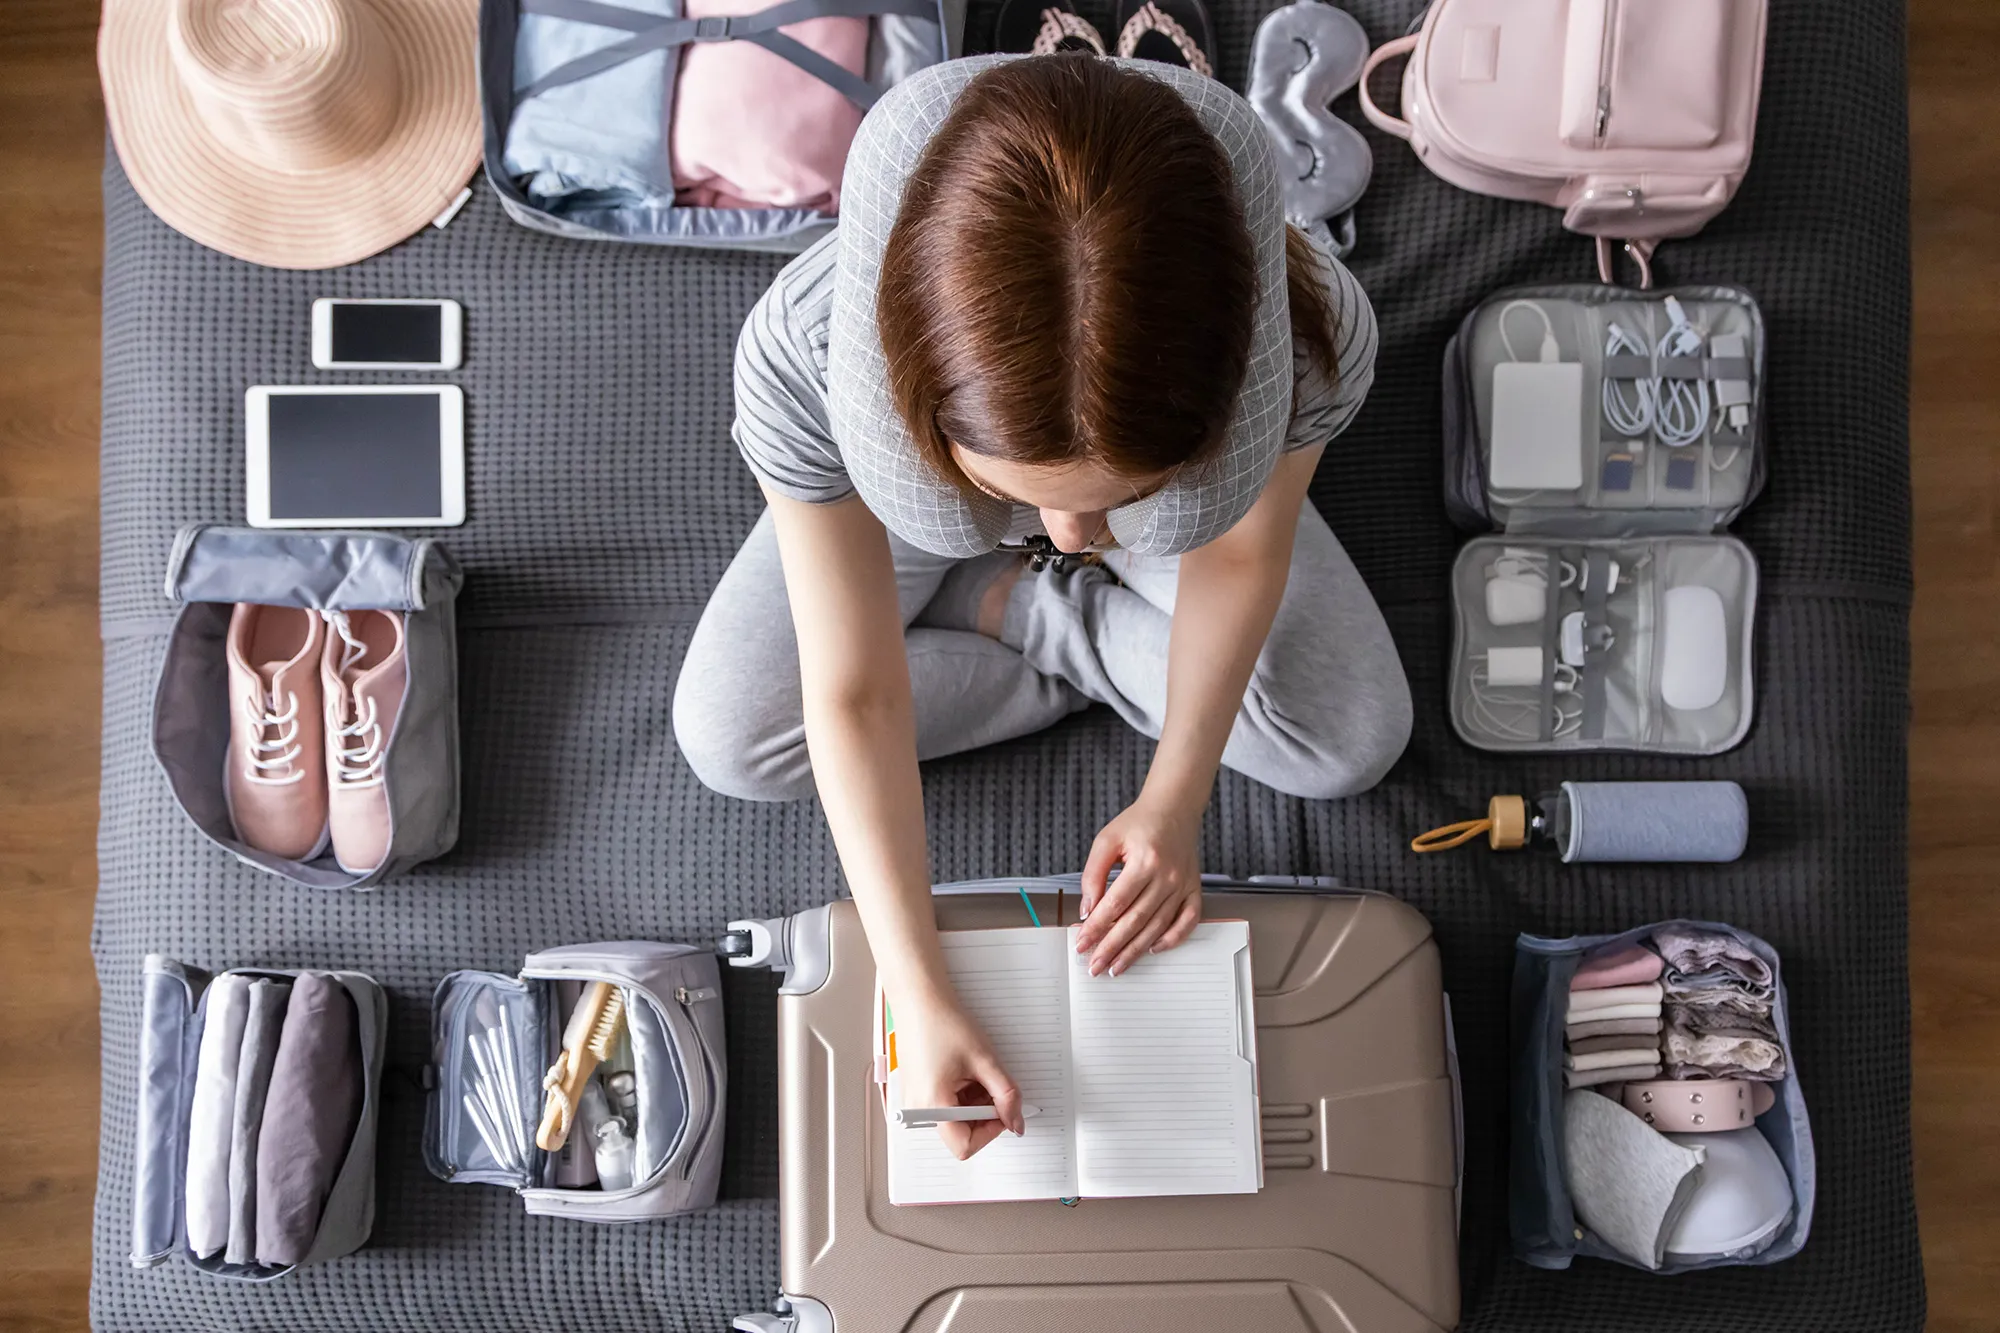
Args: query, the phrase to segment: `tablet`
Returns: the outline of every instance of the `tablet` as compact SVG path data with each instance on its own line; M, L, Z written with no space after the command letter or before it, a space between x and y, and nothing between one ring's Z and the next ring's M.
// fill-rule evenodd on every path
M249 524L266 528L456 526L464 522L463 395L455 385L417 386L256 386L246 392L246 500Z

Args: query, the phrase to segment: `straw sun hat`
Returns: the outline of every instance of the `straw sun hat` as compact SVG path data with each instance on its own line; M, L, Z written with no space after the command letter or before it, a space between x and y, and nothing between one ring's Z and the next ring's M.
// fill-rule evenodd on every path
M476 65L477 0L105 0L98 52L108 119L122 165L141 198L168 224L205 245L251 262L283 268L316 269L352 263L408 237L440 214L466 184L481 157Z

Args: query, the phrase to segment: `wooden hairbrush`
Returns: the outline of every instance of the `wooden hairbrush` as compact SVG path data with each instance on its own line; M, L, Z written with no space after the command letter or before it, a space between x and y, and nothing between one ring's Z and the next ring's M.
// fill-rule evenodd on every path
M564 1034L561 1052L544 1079L545 1107L535 1141L544 1151L557 1152L564 1146L584 1089L596 1066L611 1055L624 1020L624 992L609 982L591 982L572 1011Z

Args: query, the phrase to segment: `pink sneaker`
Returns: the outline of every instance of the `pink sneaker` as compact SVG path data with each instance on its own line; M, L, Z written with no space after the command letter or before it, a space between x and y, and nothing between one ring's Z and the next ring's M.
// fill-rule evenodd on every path
M383 778L384 761L403 698L407 674L403 617L399 613L372 610L327 613L329 628L322 659L321 680L325 704L325 757L331 839L336 860L348 873L363 874L378 868L388 855L392 830L391 815Z
M316 612L300 609L238 603L232 613L226 644L231 726L223 790L238 839L252 848L292 860L310 860L324 849L328 835L327 775L321 760L322 742L321 683L317 665L323 654L324 625Z

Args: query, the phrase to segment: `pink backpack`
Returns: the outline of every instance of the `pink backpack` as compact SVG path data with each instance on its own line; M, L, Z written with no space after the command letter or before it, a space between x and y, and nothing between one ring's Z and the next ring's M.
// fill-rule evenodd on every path
M1693 235L1734 196L1750 160L1762 72L1767 0L1443 0L1434 0L1417 33L1387 43L1371 54L1360 87L1362 110L1374 125L1409 142L1431 171L1463 189L1562 207L1566 228L1597 238L1599 275L1612 282L1613 240L1623 242L1650 286L1650 257L1659 240ZM1402 83L1402 120L1385 113L1370 96L1367 79L1382 62L1409 55Z

